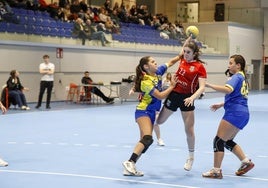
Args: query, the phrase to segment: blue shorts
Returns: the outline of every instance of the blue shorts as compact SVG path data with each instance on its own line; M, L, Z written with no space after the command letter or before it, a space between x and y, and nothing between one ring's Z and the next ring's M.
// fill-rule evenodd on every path
M241 130L246 126L249 120L249 112L243 111L235 111L231 112L231 111L229 112L225 112L225 113L222 119L223 119L230 123L234 126L240 129Z
M154 111L139 110L136 110L135 113L135 119L136 121L139 117L143 117L145 116L149 117L152 123L153 126L155 121L156 116L156 112Z

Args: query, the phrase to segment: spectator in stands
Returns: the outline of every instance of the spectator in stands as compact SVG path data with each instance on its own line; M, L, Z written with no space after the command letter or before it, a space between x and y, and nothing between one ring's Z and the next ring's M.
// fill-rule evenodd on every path
M120 20L118 16L118 13L116 9L114 9L110 15L111 19L116 26L120 27Z
M105 26L106 30L110 33L114 33L119 34L120 32L119 25L115 25L113 21L112 21L110 17L107 17L107 21L105 22Z
M106 12L105 8L102 7L98 10L100 11L98 16L99 16L101 22L104 24L106 23L108 16L109 18L107 11Z
M79 4L80 4L81 9L83 13L86 13L88 9L88 5L87 5L85 0L81 0Z
M7 22L16 23L14 24L19 24L20 21L19 20L13 12L11 8L8 3L4 1L5 2L1 2L0 0L0 21L2 20Z
M153 16L152 23L151 21L151 26L157 30L160 30L161 24L159 18L157 16Z
M84 72L84 77L82 77L82 81L81 79L82 84L89 85L91 86L84 86L86 96L89 96L90 94L90 92L95 94L96 95L100 97L107 103L112 104L114 102L114 98L111 98L104 95L104 93L97 87L93 85L98 85L98 83L94 83L93 81L89 76L89 72L87 71Z
M102 44L102 46L107 46L105 45L111 43L111 41L107 40L107 39L104 32L102 31L97 31L97 30L96 26L92 25L92 23L90 19L86 20L85 30L89 39L94 40L100 40Z
M81 10L81 6L80 5L79 0L74 0L74 1L70 6L70 11L73 17L73 20L76 20L77 19L79 14Z
M54 3L49 4L47 10L49 12L50 16L51 17L55 19L58 19L58 14L60 7L59 7L57 2L52 2Z
M85 31L85 25L82 19L81 18L77 18L75 22L74 23L73 34L74 36L79 38L82 39L82 45L86 45L85 44L86 39L90 40L90 35L89 33Z
M88 20L86 19L94 20L94 12L93 14L92 9L90 6L87 11L86 11L84 15L83 20Z
M111 14L112 13L111 2L110 0L106 0L103 6L104 6L104 7L108 14Z
M68 21L68 19L66 15L65 14L64 8L61 7L60 6L56 15L56 19L63 21Z
M131 23L135 23L138 24L139 23L138 12L135 4L133 5L132 5L129 11L129 15L128 18Z
M59 0L59 7L64 8L65 8L67 4L70 5L70 1L68 0Z
M119 3L117 2L115 2L113 9L113 10L117 10L118 12L119 7Z
M42 11L47 11L48 9L48 5L45 0L38 0L39 4L39 10Z
M170 22L169 27L169 33L170 31L169 38L171 39L175 39L176 40L180 39L180 35L177 30L175 24L171 24Z
M118 16L121 21L121 22L125 22L125 23L129 22L128 18L129 14L127 9L126 8L125 3L124 5L124 1L123 0L118 10Z
M19 72L17 70L13 70L10 72L10 76L8 80L7 81L8 95L15 100L15 103L21 108L19 109L26 110L30 110L30 109L27 104L25 96L23 92L23 90L28 91L29 89L25 87L23 87L20 81L19 76Z

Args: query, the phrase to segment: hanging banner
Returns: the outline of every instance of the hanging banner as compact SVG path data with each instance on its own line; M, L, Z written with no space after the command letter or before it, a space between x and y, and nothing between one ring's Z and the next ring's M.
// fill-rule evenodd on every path
M63 57L63 49L61 48L57 48L56 51L56 58L62 59Z

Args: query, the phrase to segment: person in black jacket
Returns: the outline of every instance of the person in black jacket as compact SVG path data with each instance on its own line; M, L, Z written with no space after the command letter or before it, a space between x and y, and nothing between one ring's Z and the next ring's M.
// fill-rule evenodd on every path
M90 95L89 94L89 92L91 92L100 97L107 103L112 104L114 102L114 98L111 98L104 95L104 93L97 87L93 85L99 85L95 83L94 83L92 79L89 77L89 73L90 72L86 71L84 72L84 76L81 81L83 85L84 84L89 86L84 86L86 96Z
M21 91L26 90L30 90L27 88L23 87L18 76L19 76L19 72L17 70L13 70L10 72L10 76L8 80L7 81L8 95L14 99L16 104L23 110L30 110L30 108L28 107L24 93Z

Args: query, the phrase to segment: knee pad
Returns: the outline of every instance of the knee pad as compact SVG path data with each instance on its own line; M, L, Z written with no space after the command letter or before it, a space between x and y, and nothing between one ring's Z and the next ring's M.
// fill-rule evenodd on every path
M237 144L232 140L228 140L225 144L225 148L229 150L230 151L234 150L233 149Z
M144 135L142 139L140 140L140 144L141 142L144 146L144 150L141 152L143 153L147 152L146 151L153 142L153 139L151 135Z
M214 138L213 144L214 152L224 152L225 141L220 138L217 136Z

